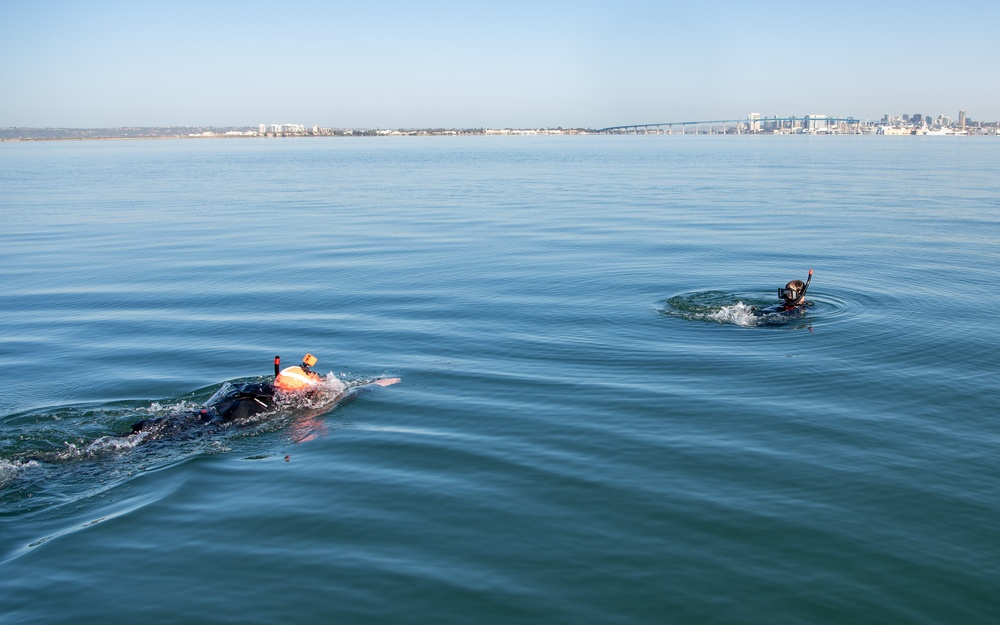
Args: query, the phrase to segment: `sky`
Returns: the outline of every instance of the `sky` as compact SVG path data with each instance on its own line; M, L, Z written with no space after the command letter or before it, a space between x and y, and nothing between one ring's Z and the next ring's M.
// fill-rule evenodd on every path
M972 120L1000 121L1000 1L971 0L962 4L922 1L817 2L639 1L381 1L112 1L0 0L0 127L247 126L282 123L339 128L598 128L617 125L742 118L752 112L771 117L817 114L865 119L915 113L956 118L963 108Z

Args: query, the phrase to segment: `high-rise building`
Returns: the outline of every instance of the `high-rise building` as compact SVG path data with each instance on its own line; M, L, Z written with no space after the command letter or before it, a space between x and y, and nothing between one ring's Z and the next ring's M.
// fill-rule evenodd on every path
M966 110L959 110L959 116L958 123L959 127L964 129L966 126Z
M824 131L828 130L828 119L826 115L805 115L805 128L809 131L817 131L821 130Z

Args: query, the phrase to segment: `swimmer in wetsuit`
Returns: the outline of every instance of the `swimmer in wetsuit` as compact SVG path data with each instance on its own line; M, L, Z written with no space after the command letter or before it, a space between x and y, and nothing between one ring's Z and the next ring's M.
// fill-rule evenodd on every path
M805 290L806 284L800 280L791 280L783 289L779 289L778 294L782 301L782 307L787 310L805 304Z
M164 416L148 418L134 423L129 430L115 435L123 437L145 432L152 432L155 438L171 435L183 435L208 426L245 422L256 415L281 408L280 399L293 399L298 393L307 398L316 391L321 391L319 404L309 406L293 405L283 407L306 419L296 422L296 428L311 436L323 424L315 419L336 406L347 402L368 391L400 382L400 378L379 378L363 384L355 383L349 386L331 374L325 377L320 376L310 369L318 360L310 354L306 354L301 365L280 370L280 357L274 358L275 382L226 383L199 409L182 411ZM296 434L296 440L309 440Z
M142 420L133 424L128 435L155 428L161 430L179 430L187 428L193 424L222 423L244 420L277 407L276 395L280 394L289 397L299 393L304 394L316 388L324 379L310 369L318 360L311 354L306 354L301 364L278 371L280 358L275 357L275 378L273 384L263 382L228 385L215 394L201 409ZM343 384L338 381L339 390L343 390Z
M805 308L812 304L805 301L805 296L812 278L813 270L809 269L807 281L795 280L789 281L784 288L778 288L778 296L782 301L778 304L773 305L759 310L758 312L762 314L785 314L794 312L803 313Z

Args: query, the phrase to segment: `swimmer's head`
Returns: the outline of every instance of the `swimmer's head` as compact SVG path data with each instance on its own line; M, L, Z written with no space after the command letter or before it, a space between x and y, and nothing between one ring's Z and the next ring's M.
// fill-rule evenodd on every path
M303 364L309 367L314 366L317 362L317 358L308 352L303 358Z
M804 298L805 283L800 280L793 280L788 282L784 288L778 290L778 297L783 300L787 304L801 304Z

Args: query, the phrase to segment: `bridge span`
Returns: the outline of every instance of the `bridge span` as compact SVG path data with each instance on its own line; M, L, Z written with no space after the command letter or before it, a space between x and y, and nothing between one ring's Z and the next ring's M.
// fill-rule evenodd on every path
M667 129L666 134L674 134L674 127L680 127L680 134L687 134L693 126L694 134L753 134L762 132L793 133L853 133L860 134L874 129L874 122L850 117L807 116L797 117L769 117L669 122L638 124L631 124L601 128L594 132L606 134L665 134L663 128ZM702 128L708 128L703 133Z

